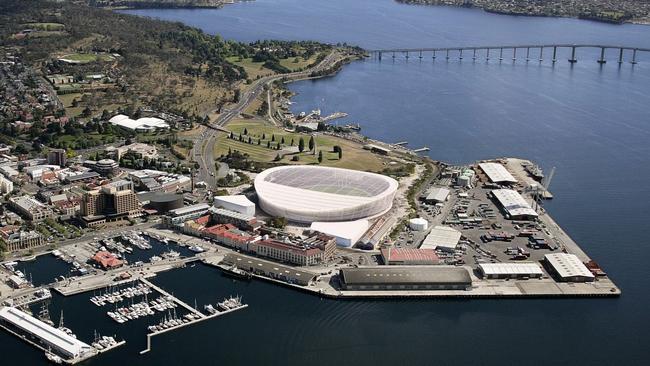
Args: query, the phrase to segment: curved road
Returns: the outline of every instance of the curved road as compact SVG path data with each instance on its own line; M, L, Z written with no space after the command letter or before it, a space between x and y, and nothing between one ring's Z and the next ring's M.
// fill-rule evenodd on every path
M217 170L215 166L215 160L214 153L217 136L219 132L216 128L222 127L242 112L260 95L264 92L264 87L276 81L284 78L297 79L307 77L313 72L321 71L331 67L337 62L342 60L346 57L335 50L327 55L318 65L304 71L268 76L254 81L242 94L238 103L226 109L215 121L210 124L211 128L206 129L201 135L195 143L191 153L193 161L199 163L199 169L196 176L196 181L203 181L207 184L209 188L215 188L217 179Z

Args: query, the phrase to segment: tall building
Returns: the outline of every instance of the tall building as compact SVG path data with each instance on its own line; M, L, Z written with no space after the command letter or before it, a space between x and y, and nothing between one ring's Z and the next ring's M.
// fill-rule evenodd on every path
M49 149L47 160L48 158L48 164L53 165L57 165L63 168L66 164L67 159L66 155L66 151L63 149L51 149L50 151Z
M116 221L128 217L135 217L140 211L140 204L131 182L123 180L120 180L101 187L95 190L85 192L82 199L80 213L86 225L90 226L103 223L107 221Z

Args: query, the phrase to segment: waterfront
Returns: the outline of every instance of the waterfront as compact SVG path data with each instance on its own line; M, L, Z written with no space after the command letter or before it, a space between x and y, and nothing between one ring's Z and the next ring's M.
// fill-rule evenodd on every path
M646 219L650 216L644 191L650 154L648 147L648 64L640 63L632 72L628 64L618 72L615 64L607 64L601 73L593 58L570 69L564 62L555 66L456 63L383 62L360 62L348 66L334 78L291 85L298 93L295 108L305 110L318 106L326 113L329 109L350 112L350 119L362 123L364 134L392 141L408 139L413 146L427 144L436 160L463 161L515 154L538 161L546 168L559 167L551 188L557 199L545 205L555 219L606 269L624 292L620 299L434 301L339 301L325 300L263 282L235 283L203 265L162 274L155 281L192 304L195 295L199 304L239 293L250 306L244 311L155 338L153 352L144 356L136 355L144 346L144 325L115 327L108 317L85 311L96 308L82 295L60 300L66 309L66 323L86 340L92 337L92 328L122 336L133 335L126 346L94 359L91 364L108 365L130 360L145 365L193 363L252 364L417 364L612 364L614 356L624 364L643 364L647 361L648 317L644 315L650 296L646 292L644 259L648 257ZM627 26L620 27L565 19L536 19L507 17L461 9L431 8L426 14L441 12L468 31L446 41L476 44L498 42L513 43L524 34L529 20L552 31L548 40L578 42L586 34L605 42L645 45L650 28ZM230 38L243 29L227 22L232 7L251 18L249 32L258 32L258 38L290 38L315 35L276 27L309 6L310 12L322 11L324 16L305 31L329 30L329 37L344 41L368 35L349 32L349 22L333 31L327 26L338 6L351 6L350 14L358 14L360 3L306 1L307 6L288 9L284 1L262 1L223 8L224 14L210 13L214 24L224 29L208 29ZM418 27L409 26L403 31L392 26L362 46L376 47L385 35L387 44L421 46L436 39L404 35ZM42 354L0 332L0 351L28 364L44 363ZM478 19L494 19L504 23L497 38L494 26L483 32L472 29ZM151 10L155 13L176 14L190 24L201 11ZM411 9L393 14L396 23L410 24ZM269 4L280 4L270 14ZM51 312L57 320L57 308L53 306ZM265 15L266 22L255 23ZM432 18L431 29L439 18Z

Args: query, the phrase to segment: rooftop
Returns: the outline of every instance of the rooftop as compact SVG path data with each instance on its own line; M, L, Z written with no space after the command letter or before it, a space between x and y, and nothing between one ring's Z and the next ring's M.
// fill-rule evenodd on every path
M517 183L517 180L508 172L504 166L498 163L489 162L487 163L480 163L479 166L485 173L492 182L497 183Z
M358 285L371 284L471 284L472 280L468 271L461 267L434 265L436 266L381 266L350 268L345 268L341 269L341 274L344 282L349 285L352 284Z

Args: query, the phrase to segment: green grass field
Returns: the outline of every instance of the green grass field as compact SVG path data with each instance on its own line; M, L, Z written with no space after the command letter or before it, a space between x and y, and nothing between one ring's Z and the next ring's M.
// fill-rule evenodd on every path
M289 132L271 125L259 120L239 120L231 121L226 127L237 135L242 134L245 128L253 139L253 144L230 139L224 134L220 134L215 149L215 157L227 154L229 149L248 154L252 160L268 162L272 161L278 154L277 150L267 148L267 142L271 140L274 134L276 141L271 143L273 147L284 138L285 146L290 146L293 139L293 146L297 146L300 138L305 140L305 149L304 153L286 154L280 162L287 164L318 164L318 153L314 154L308 151L309 135ZM360 145L344 139L325 135L317 135L315 139L316 151L323 151L323 160L321 165L368 171L382 171L388 159L362 149ZM339 160L338 154L332 151L335 145L341 146L343 153L343 158ZM290 161L295 154L299 156L299 162ZM256 141L264 135L262 143L258 146Z
M113 56L106 54L99 54L77 53L70 53L72 54L67 54L59 58L62 60L66 60L71 62L80 63L88 63L98 61L110 61L114 59Z

